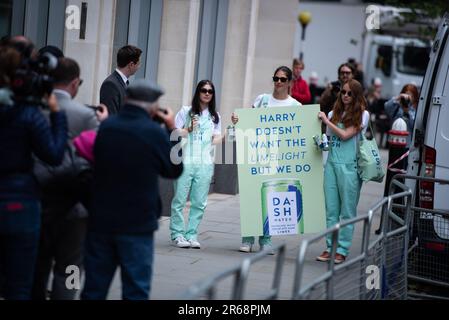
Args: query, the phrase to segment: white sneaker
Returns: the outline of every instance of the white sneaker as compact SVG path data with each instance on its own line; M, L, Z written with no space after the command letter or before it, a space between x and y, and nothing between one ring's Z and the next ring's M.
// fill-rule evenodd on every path
M172 240L172 244L175 246L179 248L190 248L190 242L187 241L184 237L180 236L179 236L174 240Z
M240 252L250 253L252 249L252 244L248 243L242 243L242 244L239 249Z
M260 248L261 251L268 251L268 254L271 255L275 255L275 252L274 252L272 244L267 244L265 245L261 245Z
M201 247L200 243L196 240L191 239L187 241L189 242L191 248L196 249L200 249Z

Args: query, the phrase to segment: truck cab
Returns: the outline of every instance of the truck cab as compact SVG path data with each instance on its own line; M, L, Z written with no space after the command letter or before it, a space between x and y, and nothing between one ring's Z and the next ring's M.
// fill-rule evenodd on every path
M387 100L394 96L398 95L405 84L412 83L416 85L420 88L427 66L430 49L430 45L426 42L417 38L406 38L389 35L370 34L367 39L369 46L367 49L367 56L365 61L366 79L370 85L376 77L381 79L383 87L382 90L382 98Z
M424 25L431 28L436 27L435 21L424 17L418 19L412 23L408 23L401 21L405 15L410 13L410 9L403 9L385 6L380 8L379 17L380 29L367 30L363 36L363 44L362 61L365 68L365 78L368 86L372 84L375 78L379 78L382 82L382 99L387 100L394 96L398 95L405 84L412 83L420 89L429 59L429 55L431 47L431 39L425 37L422 32Z

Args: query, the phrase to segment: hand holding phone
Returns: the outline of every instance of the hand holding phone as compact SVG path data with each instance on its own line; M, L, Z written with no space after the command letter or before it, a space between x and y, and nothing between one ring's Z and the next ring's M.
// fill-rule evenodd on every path
M102 122L103 121L109 117L109 113L107 108L106 105L102 104L101 104L97 107L96 114L98 121Z
M101 122L108 118L109 114L106 105L102 104L101 104L97 106L91 105L87 105L87 107L92 108L90 109L94 110L98 120L99 121Z

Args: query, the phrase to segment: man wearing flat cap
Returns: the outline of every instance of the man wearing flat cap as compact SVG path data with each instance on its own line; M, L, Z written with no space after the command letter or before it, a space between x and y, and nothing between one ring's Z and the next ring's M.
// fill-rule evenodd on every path
M151 85L147 80L137 80L128 87L124 106L119 113L103 122L97 136L94 151L95 158L92 209L89 219L89 228L87 237L85 258L86 280L82 298L86 300L105 300L117 267L120 266L122 279L122 298L126 300L149 300L153 260L153 235L158 227L158 220L161 214L161 204L158 187L158 176L176 180L181 174L183 169L182 164L174 164L170 159L170 153L173 146L169 139L170 132L175 128L174 115L171 110L161 111L158 101L163 92L159 87ZM165 124L165 128L161 127L161 123Z

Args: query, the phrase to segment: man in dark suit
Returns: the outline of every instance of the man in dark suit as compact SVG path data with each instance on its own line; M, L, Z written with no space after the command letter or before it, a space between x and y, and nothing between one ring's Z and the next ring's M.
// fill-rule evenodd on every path
M85 262L86 280L82 300L105 300L117 267L120 266L122 278L122 296L124 300L148 300L149 296L153 262L154 240L153 235L158 227L158 220L161 214L161 203L158 186L158 176L175 180L182 174L183 168L182 162L171 158L171 150L176 142L170 143L169 134L175 129L174 114L170 109L165 113L160 111L158 100L163 93L159 88L151 86L146 80L137 80L127 88L125 104L119 114L111 117L102 123L95 142L94 153L95 158L92 209L90 213L85 252ZM162 128L159 122L165 123L166 130Z
M119 50L117 56L117 68L103 83L100 90L100 103L106 105L110 115L117 114L120 110L123 104L124 98L126 94L126 89L129 84L129 78L135 74L139 70L141 63L140 59L142 52L139 48L127 45Z

